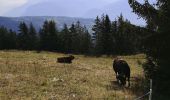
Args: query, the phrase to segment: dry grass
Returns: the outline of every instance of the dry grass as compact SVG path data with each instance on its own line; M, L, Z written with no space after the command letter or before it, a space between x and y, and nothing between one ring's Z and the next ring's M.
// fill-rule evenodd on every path
M66 99L73 100L99 99L116 100L132 100L138 95L142 94L141 79L143 76L142 64L145 60L145 55L122 56L129 64L131 68L131 79L132 85L130 88L124 87L120 87L116 82L115 75L112 66L113 57L105 57L105 56L97 58L95 57L87 57L80 55L75 55L76 59L74 60L72 64L60 64L56 62L56 58L65 55L63 54L53 53L49 52L45 52L37 53L33 51L0 51L0 100L59 100L68 100Z

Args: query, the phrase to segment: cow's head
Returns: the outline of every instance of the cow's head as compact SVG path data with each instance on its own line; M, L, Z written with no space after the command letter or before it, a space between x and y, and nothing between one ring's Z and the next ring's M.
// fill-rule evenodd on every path
M118 81L119 79L121 83L121 85L125 85L126 83L126 78L124 74L119 74L117 77Z

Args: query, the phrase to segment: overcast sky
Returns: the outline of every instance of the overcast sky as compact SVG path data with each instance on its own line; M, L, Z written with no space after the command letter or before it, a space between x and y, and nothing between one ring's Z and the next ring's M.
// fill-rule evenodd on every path
M80 4L81 1L82 4L80 5L85 5L83 4L87 2L89 3L89 7L87 5L87 10L90 6L90 8L92 8L91 5L97 5L96 6L96 7L94 6L94 8L98 8L97 7L101 6L101 7L110 3L112 3L117 1L119 0L0 0L0 15L2 16L14 9L20 7L24 6L28 7L33 5L45 2L53 2L60 3L61 5L61 2L63 6L68 5L67 1L68 2L70 3L71 2L76 5L76 4Z
M127 18L133 23L142 24L140 25L144 24L144 21L142 19L138 19L138 18L133 12L132 14L132 9L129 7L128 0L0 0L0 16L18 17L19 16L60 16L79 17L90 18L94 18L98 15L100 16L102 13L107 14L113 19L114 19L122 13ZM155 0L149 0L152 2ZM142 1L144 0L140 0L138 1Z

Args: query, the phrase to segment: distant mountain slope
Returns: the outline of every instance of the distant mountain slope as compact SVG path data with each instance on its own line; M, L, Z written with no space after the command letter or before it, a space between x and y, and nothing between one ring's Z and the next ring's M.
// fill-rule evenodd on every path
M142 25L142 26L146 25L145 20L141 18L139 18L136 14L132 12L132 8L129 5L128 0L87 0L27 0L28 2L28 4L23 5L10 11L3 15L10 16L51 16L68 16L75 17L92 18L96 18L96 16L99 16L103 14L108 14L112 20L113 20L119 16L122 13L124 17L125 18L131 21L131 23L138 25ZM145 1L143 0L137 0L140 1ZM154 0L148 0L151 1L156 1ZM37 3L34 3L35 2Z
M69 26L73 23L77 23L75 22L80 21L81 24L86 26L89 30L90 32L91 30L91 28L94 23L94 19L82 18L66 17L61 17L45 16L28 16L24 17L0 17L0 26L4 26L17 32L18 30L19 23L23 21L28 25L32 22L34 26L37 30L38 31L42 26L45 20L54 20L56 22L57 26L57 27L60 31L62 29L64 24L67 24Z

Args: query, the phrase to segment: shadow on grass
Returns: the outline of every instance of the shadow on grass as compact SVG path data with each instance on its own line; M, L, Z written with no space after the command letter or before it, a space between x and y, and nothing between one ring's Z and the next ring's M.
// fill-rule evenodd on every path
M146 91L148 92L149 90L148 86L149 84L147 82L144 78L139 76L138 77L133 77L131 78L131 82L132 83L130 89L133 93L140 93L140 94ZM148 90L148 91L147 90Z
M126 95L126 93L134 95L135 97L134 99L139 97L149 92L149 89L147 84L148 84L144 78L139 76L135 76L137 77L131 77L130 82L131 82L131 86L129 87L128 88L127 83L125 86L121 86L117 81L110 81L110 84L106 86L106 88L109 92L110 90L113 91L111 90L117 91L122 90ZM148 96L145 97L140 100L144 100L148 99Z
M120 90L124 87L122 86L116 81L110 81L110 85L107 85L106 88L108 91L111 90Z

